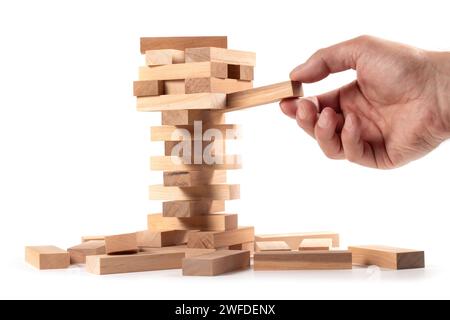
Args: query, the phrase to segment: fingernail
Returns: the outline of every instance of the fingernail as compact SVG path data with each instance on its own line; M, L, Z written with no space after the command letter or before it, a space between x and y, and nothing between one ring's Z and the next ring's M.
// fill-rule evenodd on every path
M297 111L298 116L301 120L305 120L307 117L307 115L305 107L301 105L299 105Z
M327 128L330 124L329 118L327 114L326 113L322 113L319 118L318 122L318 126L322 128Z

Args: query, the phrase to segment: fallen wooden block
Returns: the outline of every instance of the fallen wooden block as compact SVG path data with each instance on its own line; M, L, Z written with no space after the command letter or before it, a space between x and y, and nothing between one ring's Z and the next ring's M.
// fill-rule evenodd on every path
M206 215L212 213L221 212L225 210L225 205L224 201L220 200L183 200L181 201L168 201L163 203L162 215L165 217L190 217Z
M138 251L136 233L129 233L127 234L113 235L105 237L105 248L106 254L127 254L139 252Z
M200 93L204 92L217 93L231 93L244 90L250 89L254 86L252 81L243 81L235 79L223 79L207 77L205 78L189 78L185 79L185 93Z
M182 266L184 276L213 276L223 274L228 272L246 269L250 267L250 251L230 250L224 250L222 251L218 251L208 254L183 259Z
M203 171L185 171L163 172L163 178L164 186L176 186L183 187L203 185L208 185L221 184L226 183L227 175L226 170L205 170Z
M229 64L227 74L229 79L235 79L247 81L252 81L254 78L254 68L253 66L243 65L237 65Z
M189 78L193 78L214 77L224 79L228 77L228 64L212 62L195 62L191 63L174 64L151 67L139 67L139 80L177 80Z
M226 102L226 94L218 93L197 93L195 94L173 95L167 95L147 97L137 97L137 111L144 111L148 112L155 111L189 109L221 109L225 108Z
M328 238L332 239L332 243L333 247L339 247L339 234L332 232L310 232L306 233L296 233L280 234L276 234L256 235L254 240L258 242L269 241L285 241L289 246L293 250L297 250L301 241L305 239L322 238Z
M178 230L156 231L145 230L136 233L138 247L151 247L156 248L177 245L186 244L188 240L188 235L192 232L197 232L194 230Z
M255 244L256 252L271 251L291 251L291 249L285 241L274 241L258 242L258 240Z
M177 246L172 246L157 248L144 247L140 247L140 251L142 252L151 253L163 253L176 252L180 252L185 254L185 257L192 257L211 253L216 251L215 249L193 248L189 248L185 245L175 245Z
M64 250L54 246L26 246L25 249L25 258L26 262L36 268L41 270L50 269L60 269L67 268L70 263L70 257L68 252Z
M239 199L240 195L240 186L236 184L219 184L215 185L202 185L185 187L171 186L155 185L149 186L149 200L170 200L174 201L181 200L201 200L205 199L216 200L230 200Z
M104 240L105 238L105 236L103 235L97 235L93 236L82 236L81 238L81 242L84 242L98 240Z
M105 240L91 240L72 247L67 250L70 256L70 264L84 264L85 262L86 256L91 255L100 255L106 253L105 244Z
M425 268L425 256L424 251L419 251L415 250L376 245L367 245L365 246L350 246L349 249L353 255L353 264L358 265L376 265L383 268L394 269L402 269Z
M204 140L212 142L208 132L214 131L215 136L221 135L225 139L238 139L238 130L241 128L237 125L231 124L220 124L212 126L204 126L201 124L196 125L181 125L175 126L171 125L155 126L151 126L151 141L180 141L193 140L200 141Z
M254 227L241 227L234 230L220 231L198 232L190 234L189 233L187 246L190 248L220 248L254 241Z
M163 95L164 93L164 85L163 81L155 80L146 80L142 81L134 81L133 86L133 95L139 97L152 96L156 96Z
M273 252L255 252L254 257L254 271L267 270L322 270L345 269L352 269L352 253L349 251L300 251L278 252L271 251Z
M152 253L143 253L127 255L108 255L86 256L86 271L98 275L102 275L124 273L149 271L160 270L177 269L181 268L182 260L185 256L185 254L181 252L169 252L165 253L156 254Z
M332 247L332 239L328 238L316 238L314 239L306 239L302 240L298 248L298 250L330 250Z
M252 240L251 242L247 242L233 245L229 246L229 250L244 250L249 251L252 253L254 252L255 248L255 244Z
M183 50L167 49L160 49L156 50L147 50L145 53L146 66L155 66L172 64L185 63L185 54Z
M220 112L208 110L197 110L193 109L191 110L180 110L162 111L162 116L161 120L163 125L193 125L195 121L202 121L203 125L225 124L225 115ZM183 83L184 86L184 80Z
M201 47L212 47L227 48L227 36L202 36L200 37L142 37L140 40L140 51L143 55L147 50L164 49L171 49L184 50L188 48Z
M148 217L148 229L152 231L179 230L190 230L213 231L219 231L236 229L238 225L238 218L237 214L213 214L202 216L195 216L187 218L179 217L164 217L160 214L150 214Z
M238 92L227 94L227 107L224 112L239 110L251 107L270 103L281 100L281 99L291 97L298 97L303 95L301 83L293 81L284 82L262 87L255 88Z
M239 155L228 155L221 157L223 159L222 163L210 164L202 163L204 164L199 164L183 163L185 162L183 157L165 156L152 156L150 160L150 166L151 170L172 171L188 171L211 170L227 170L240 169L242 165L241 164L241 160ZM189 158L189 162L191 162Z

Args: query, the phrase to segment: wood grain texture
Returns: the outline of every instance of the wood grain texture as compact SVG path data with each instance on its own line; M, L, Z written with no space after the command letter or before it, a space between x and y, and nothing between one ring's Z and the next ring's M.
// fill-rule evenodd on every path
M302 240L298 248L298 250L311 250L315 251L320 250L331 250L332 246L332 239L328 238L317 238L313 239L306 239Z
M226 64L213 62L196 62L192 63L173 64L151 67L139 67L139 80L177 80L191 78L214 77L224 79L228 77L228 67Z
M155 185L149 186L149 200L169 200L173 201L182 200L201 200L205 199L212 200L230 200L239 199L240 195L240 186L236 184L219 184L215 185L202 185L185 187L171 186Z
M70 264L84 264L85 262L86 256L91 255L100 255L106 253L105 244L105 240L90 240L92 241L83 242L80 244L72 247L67 250L70 256Z
M152 96L156 96L163 95L164 93L164 85L163 81L155 80L147 80L149 81L143 80L145 81L134 81L133 84L133 95L139 97Z
M229 79L235 79L247 81L252 81L254 78L254 67L245 65L237 65L229 64L227 74Z
M300 251L276 252L270 251L272 252L255 252L254 257L254 271L267 270L323 270L352 269L352 253L349 251Z
M248 269L250 266L250 251L234 250L223 250L207 254L183 259L182 266L184 276L214 276L234 271Z
M162 117L161 119L162 125L193 125L195 121L202 121L202 125L221 124L225 124L225 115L220 112L208 110L188 110L184 109L180 110L162 111Z
M187 246L191 248L210 248L208 249L217 248L228 247L233 245L245 243L254 241L254 227L241 227L234 230L223 231L205 232L198 232L190 234L189 233Z
M224 170L206 170L202 171L185 171L163 172L163 178L164 186L174 186L183 187L204 185L213 184L222 184L226 183L227 177L227 172Z
M41 270L54 269L63 269L69 267L70 261L70 257L68 252L64 250L54 246L26 246L25 249L25 258L26 262L36 268Z
M255 241L255 246L256 252L271 251L291 251L291 249L288 244L284 241L269 241L261 242Z
M195 164L183 163L184 161L183 157L163 156L152 156L150 160L150 169L157 171L188 171L211 170L227 170L240 169L242 165L239 155L228 155L224 157L224 164Z
M190 248L189 248L185 245L177 245L173 246L170 246L158 248L143 247L139 247L141 252L154 253L163 253L176 252L180 252L185 254L185 257L192 257L206 254L211 253L217 251L214 249Z
M92 236L82 236L81 238L81 242L84 242L96 240L104 240L105 238L105 236L103 235L92 235L94 236L90 235Z
M186 93L185 86L185 81L184 79L182 80L166 80L162 81L163 83L163 94L168 95L175 95L184 94Z
M165 217L191 217L205 215L213 213L221 212L225 210L225 205L224 201L220 200L207 200L187 201L168 201L163 203L162 215Z
M211 47L198 47L194 48L186 48L185 53L185 62L202 62L206 61L227 63L228 64L242 65L255 66L256 62L256 53L247 51L234 50L221 48Z
M334 232L308 232L306 233L296 233L280 234L276 234L256 235L254 240L259 242L266 241L285 241L289 246L293 250L297 250L301 241L305 239L324 238L331 238L332 240L333 247L339 247L339 234Z
M121 254L134 253L138 252L136 233L130 233L126 234L123 234L107 236L105 238L105 248L106 254Z
M167 49L160 49L158 50L147 50L145 53L145 60L147 66L155 66L172 64L185 63L185 54L183 50Z
M350 246L349 249L353 255L353 264L358 265L376 265L383 268L393 269L397 270L404 269L425 268L425 255L424 251L413 250L386 246L374 245L367 245L365 246Z
M138 111L150 112L155 111L180 110L193 109L221 109L225 108L226 102L226 94L218 93L197 93L195 94L173 95L166 95L146 97L137 97L137 103L136 107Z
M203 47L212 47L227 48L227 36L190 36L188 37L142 37L140 40L140 51L143 55L147 50L165 49L169 49L184 50L188 48Z
M240 126L232 124L219 124L215 125L181 125L175 126L171 125L155 126L151 126L151 141L173 141L200 140L211 141L210 134L214 134L216 136L221 135L225 139L237 139L239 135Z
M121 273L139 272L159 270L177 269L181 268L182 260L185 256L185 254L181 252L168 252L164 253L143 253L123 255L108 255L86 256L86 271L98 275L116 274Z
M200 159L206 154L207 156L216 157L220 156L225 157L226 155L226 140L216 139L212 141L200 141L196 140L184 141L164 141L164 156L172 156L181 157L186 159L190 159L190 163L195 163L195 159Z
M157 248L177 245L186 244L188 239L188 234L192 232L197 232L194 230L178 230L156 231L144 230L136 233L138 247L150 247Z
M148 217L148 229L152 231L179 230L190 230L213 231L233 230L237 228L238 224L238 218L237 214L213 214L201 216L186 217L164 217L160 214L150 214Z
M210 78L187 78L185 81L185 93L200 93L204 92L217 93L231 93L235 92L249 89L253 88L253 81L243 81L235 79L224 79L214 78L208 77Z
M224 112L239 110L260 105L271 103L285 98L294 97L298 97L303 95L301 83L293 81L287 81L285 82L279 83L262 87L255 88L238 92L227 94L227 107Z

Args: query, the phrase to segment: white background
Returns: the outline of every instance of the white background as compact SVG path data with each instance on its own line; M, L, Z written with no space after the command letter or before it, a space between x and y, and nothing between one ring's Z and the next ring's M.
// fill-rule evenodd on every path
M137 67L144 62L139 52L139 36L228 35L230 48L257 52L256 86L287 80L289 71L319 48L363 34L371 34L433 50L450 50L448 8L446 1L276 1L16 1L0 1L0 257L0 298L295 298L450 298L450 259L448 250L450 158L450 144L446 143L426 158L394 171L379 171L325 158L316 144L273 104L230 114L228 121L244 125L244 135L239 147L244 159L244 169L231 174L231 181L241 184L241 199L227 205L227 211L240 213L240 225L255 225L257 233L267 233L333 230L341 233L343 245L378 243L426 250L427 266L425 270L394 272L374 268L337 272L243 272L215 278L181 278L179 270L98 277L78 269L39 272L26 265L23 253L25 245L53 244L64 248L77 244L81 235L119 233L145 229L147 213L160 211L160 203L147 201L147 185L161 183L161 173L149 173L148 156L162 153L161 144L149 142L149 126L160 123L159 113L136 113L131 82L137 78ZM333 76L317 84L304 86L307 95L323 92L352 81L355 73L349 72Z

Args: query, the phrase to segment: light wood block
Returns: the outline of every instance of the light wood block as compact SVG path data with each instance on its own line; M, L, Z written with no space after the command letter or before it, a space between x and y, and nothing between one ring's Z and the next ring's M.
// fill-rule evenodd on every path
M140 251L142 252L153 253L161 253L176 252L180 252L185 254L185 257L192 257L211 253L217 251L214 249L192 248L187 248L187 246L185 245L178 245L174 246L171 246L158 248L140 247Z
M185 54L183 50L167 49L161 49L157 50L147 50L145 53L146 66L155 66L172 64L183 63L185 62Z
M250 252L250 257L253 258L255 250L255 242L251 241L253 242L248 242L240 244L232 245L228 247L228 250L245 250Z
M26 262L36 268L41 270L50 269L63 269L68 267L70 263L70 257L68 252L64 250L54 246L26 246L25 249L25 258Z
M253 66L243 65L235 65L229 64L228 67L228 78L233 79L243 80L246 81L250 81L254 79L254 68Z
M334 232L309 232L305 233L296 233L280 234L276 234L256 235L254 240L258 242L269 241L285 241L289 246L293 250L297 250L302 240L306 239L323 238L328 238L332 239L332 243L333 247L339 247L339 234Z
M262 87L255 88L243 91L227 94L227 107L224 112L239 110L255 106L271 103L285 98L294 97L298 97L303 95L301 84L299 82L291 81L284 82Z
M164 83L163 81L155 80L151 80L147 81L146 80L142 81L134 81L133 86L133 95L139 97L152 96L156 96L163 95L164 93Z
M184 50L188 48L203 47L212 47L227 48L227 36L206 36L194 37L188 36L190 37L142 37L140 40L140 51L143 55L147 50L166 49Z
M184 276L214 276L234 271L248 269L250 266L250 251L232 250L221 250L223 251L218 251L208 254L183 259L182 266Z
M195 121L202 121L202 125L225 124L225 115L221 112L214 111L208 110L187 110L182 110L162 111L162 125L193 125Z
M84 264L85 262L86 256L91 255L101 255L106 253L105 244L105 240L91 240L72 247L67 250L70 256L70 264Z
M196 62L192 63L173 64L151 67L139 67L139 80L177 80L191 78L214 77L224 79L228 77L228 67L226 64L213 62Z
M164 141L164 156L172 156L181 157L185 159L189 159L191 164L196 162L195 158L196 159L202 159L204 155L213 157L226 156L226 140L215 139L212 141L199 141L195 140L185 141Z
M205 170L203 171L182 171L168 172L164 172L163 175L164 186L176 186L183 187L204 185L213 184L222 184L226 183L227 176L227 172L223 170Z
M256 241L255 244L256 252L271 251L291 251L291 249L288 244L284 241L272 241L260 242Z
M240 189L239 185L233 184L219 184L215 185L202 185L185 187L171 186L155 185L149 186L149 200L168 200L172 201L183 200L200 200L204 199L217 200L230 200L239 199L240 195Z
M188 240L188 234L192 232L196 232L196 230L176 230L160 231L156 231L144 230L136 233L138 247L151 247L156 248L177 245L186 244Z
M175 95L184 94L186 93L185 88L185 80L166 80L164 81L163 82L163 90L165 95Z
M191 248L210 248L208 249L216 248L227 247L248 242L254 241L254 227L241 227L234 230L223 231L207 232L198 232L189 234L187 246Z
M81 238L81 242L84 242L98 240L104 240L105 238L105 236L103 235L96 235L92 236L82 236Z
M204 78L189 78L185 80L185 93L200 93L204 92L217 93L231 93L235 92L249 89L253 88L253 81L243 81L235 79Z
M424 251L419 251L415 250L376 245L367 245L365 246L350 246L349 249L353 255L353 264L358 265L376 265L383 268L394 269L404 269L425 268L425 255Z
M136 233L129 233L127 234L113 235L105 237L105 248L106 254L126 254L139 252L138 251Z
M151 170L160 171L188 171L211 170L232 170L241 168L241 161L239 155L227 155L222 158L224 159L223 164L194 164L184 163L183 157L165 156L152 156L150 160L150 166Z
M218 93L197 93L195 94L173 95L166 95L147 97L137 97L137 111L149 112L156 111L176 110L185 109L221 109L225 108L226 102L226 94Z
M349 251L339 251L300 251L278 252L255 252L254 257L254 271L267 270L327 270L350 269L352 268L352 253Z
M306 239L302 240L298 248L298 250L302 251L303 250L311 250L315 251L320 250L331 250L332 246L332 239L328 238L317 238L313 239Z
M228 124L208 125L204 126L200 124L196 125L182 125L174 126L170 125L156 126L151 126L151 141L176 141L199 140L211 141L210 134L214 134L216 136L221 135L225 139L237 139L240 128L240 125Z
M185 256L185 254L181 252L169 252L165 253L143 253L127 255L108 255L86 256L86 271L98 275L116 274L121 273L139 272L159 270L177 269L181 268L182 260Z
M191 217L205 215L212 213L220 212L225 211L225 205L224 201L218 200L199 200L195 201L173 201L163 202L163 217Z
M190 230L213 231L233 230L237 228L238 224L238 218L237 214L213 214L201 216L183 217L164 217L160 214L150 214L148 217L148 229L152 231L179 230Z
M206 61L227 63L228 64L242 65L255 66L256 62L256 54L252 52L236 50L212 47L198 47L194 48L186 48L185 53L185 62L202 62Z

